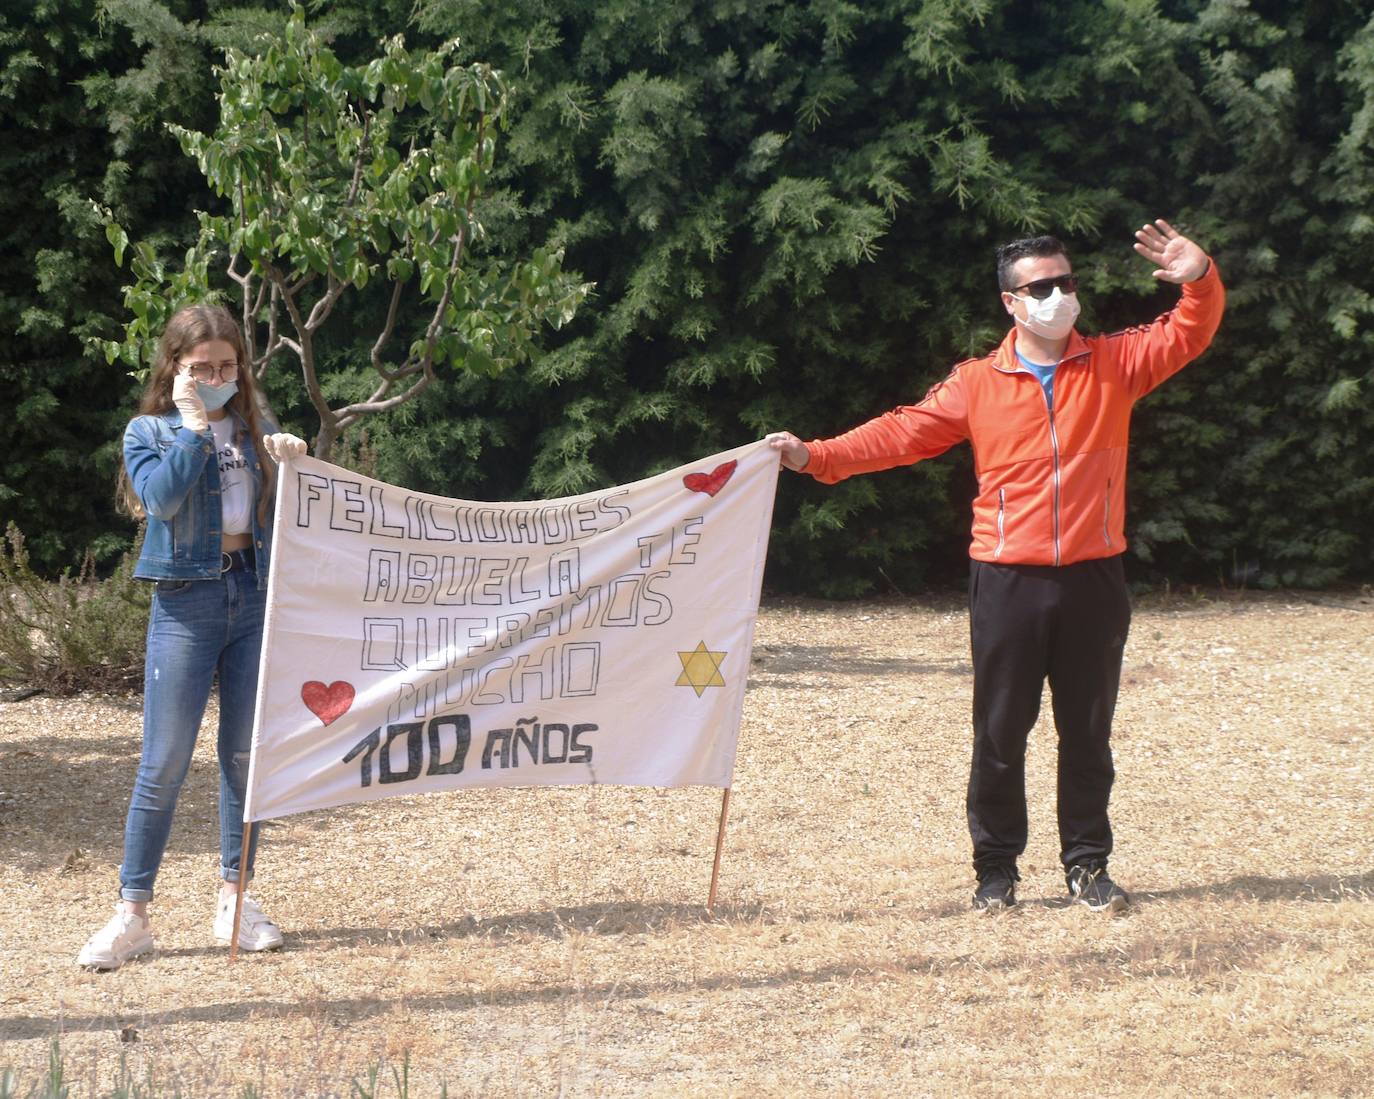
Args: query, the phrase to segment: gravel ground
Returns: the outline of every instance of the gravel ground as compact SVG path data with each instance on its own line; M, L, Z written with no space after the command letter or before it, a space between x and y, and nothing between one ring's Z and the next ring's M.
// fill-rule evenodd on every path
M1053 823L1054 731L1045 716L1032 734L1028 779L1032 834L1017 909L1001 919L974 916L963 809L971 680L963 603L947 598L843 604L769 603L760 615L716 913L704 912L720 791L595 788L472 791L352 807L269 822L255 892L288 933L285 950L229 965L210 937L217 842L212 736L203 736L158 887L158 953L104 976L78 970L74 956L113 904L122 822L139 746L139 698L40 696L0 705L0 1064L17 1069L19 1094L43 1078L52 1039L59 1040L72 1096L108 1094L122 1067L163 1095L346 1095L381 1065L376 1094L402 1094L391 1069L409 1063L409 1095L604 1095L962 1094L980 1086L1048 1096L1088 1081L1095 1093L1369 1095L1374 1056L1374 598L1369 591L1317 596L1225 593L1143 601L1136 609L1117 719L1114 874L1137 901L1124 919L1101 918L1064 902Z

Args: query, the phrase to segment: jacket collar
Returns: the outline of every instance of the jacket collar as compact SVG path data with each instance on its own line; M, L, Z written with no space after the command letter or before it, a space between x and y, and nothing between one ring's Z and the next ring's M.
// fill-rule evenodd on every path
M1014 324L994 353L992 360L993 367L1000 372L1008 374L1022 372L1015 350L1018 329ZM1070 333L1061 362L1062 363L1089 355L1091 350L1075 327Z

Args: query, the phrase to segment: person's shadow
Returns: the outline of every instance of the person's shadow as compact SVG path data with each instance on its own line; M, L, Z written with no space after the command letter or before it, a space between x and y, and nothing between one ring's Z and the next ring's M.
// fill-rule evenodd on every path
M1374 902L1374 869L1350 875L1319 875L1283 878L1254 875L1243 875L1224 881L1167 889L1128 888L1133 908L1159 901L1197 899L1208 897L1244 899L1265 902L1298 901L1328 903L1343 901ZM1018 907L1033 906L1054 909L1066 908L1073 903L1066 893L1044 896L1027 895L1018 888ZM962 916L972 911L966 904L947 904L927 913L942 918Z
M1142 890L1132 895L1148 900L1187 899L1211 896L1240 898L1262 901L1307 901L1311 902L1374 901L1374 869L1351 875L1316 875L1308 877L1280 878L1257 875L1242 875L1220 883L1202 884L1166 890Z

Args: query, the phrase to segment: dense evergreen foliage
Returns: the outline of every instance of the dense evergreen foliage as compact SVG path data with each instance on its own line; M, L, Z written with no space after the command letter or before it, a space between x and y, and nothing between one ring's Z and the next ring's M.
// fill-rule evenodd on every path
M198 213L199 233L178 266L166 263L153 242L133 244L111 210L98 207L118 263L129 250L134 280L124 299L131 313L121 339L103 341L106 357L145 373L153 364L155 343L176 309L186 302L220 297L241 316L247 364L260 383L293 359L316 419L313 453L328 461L339 436L359 422L401 406L440 379L445 368L494 376L527 362L542 323L559 328L570 320L589 289L561 271L561 253L535 248L527 258L492 253L476 208L486 189L509 96L500 75L486 63L454 64L455 39L434 50L410 51L400 35L386 39L365 64L346 65L295 7L284 29L256 52L227 49L217 92L218 122L210 132L169 126L227 210ZM338 332L366 335L341 346ZM334 353L321 356L333 335Z
M1134 227L1162 214L1215 254L1231 295L1215 348L1142 404L1135 421L1129 527L1133 576L1209 582L1318 585L1370 577L1374 467L1362 446L1374 424L1374 275L1360 254L1374 230L1374 21L1362 3L1259 0L1071 0L1051 6L996 0L754 1L421 0L419 4L354 0L311 15L346 61L369 55L380 36L404 31L413 49L460 37L460 60L495 64L513 95L480 217L494 255L554 250L597 290L532 366L497 377L463 374L343 437L342 458L390 480L449 494L494 498L555 495L633 478L787 426L805 437L831 433L920 394L958 359L987 350L1005 330L990 259L996 243L1031 230L1064 237L1083 280L1085 330L1145 321L1174 300L1129 248ZM99 538L110 551L127 535L108 508L117 424L129 409L129 380L82 344L124 324L119 278L87 197L112 208L133 237L162 241L172 262L196 230L192 209L224 212L162 124L212 128L217 52L285 19L279 5L93 0L0 19L0 121L7 221L0 289L5 395L17 412L9 450L0 460L0 512L26 529L35 561L57 567ZM954 580L963 569L971 479L967 447L942 459L825 488L789 474L781 490L768 582L774 588L845 594ZM291 427L313 431L304 387L281 378L272 399ZM367 365L354 333L320 349L344 369Z

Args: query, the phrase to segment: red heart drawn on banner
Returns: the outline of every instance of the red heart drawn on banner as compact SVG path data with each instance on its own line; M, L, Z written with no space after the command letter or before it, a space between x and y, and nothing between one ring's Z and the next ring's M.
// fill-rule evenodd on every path
M301 696L306 706L327 726L347 712L355 698L355 688L347 681L335 681L327 686L321 681L308 681L302 685Z
M736 460L732 460L719 466L709 474L693 472L684 476L683 481L685 487L694 492L704 492L713 498L730 479L738 464Z

